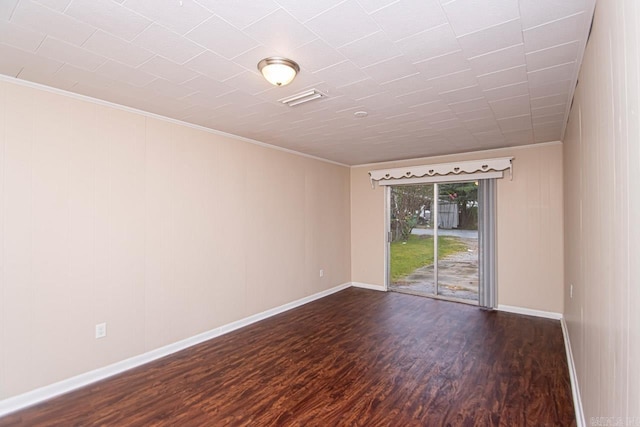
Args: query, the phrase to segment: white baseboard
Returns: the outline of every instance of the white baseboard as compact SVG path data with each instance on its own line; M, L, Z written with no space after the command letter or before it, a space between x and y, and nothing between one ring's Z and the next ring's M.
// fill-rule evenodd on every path
M311 302L350 287L352 283L346 283L335 287L265 311L182 340L89 372L84 373L4 400L0 401L0 417L36 404L123 372L177 352L259 321Z
M563 318L563 315L560 313L544 311L514 306L504 305L498 305L497 309L500 311L508 312L512 313L532 316L552 319L559 320Z
M583 408L580 395L576 370L571 347L569 334L565 319L563 316L561 323L564 340L571 385L574 407L576 415L576 421L577 427L586 427Z
M384 286L380 285L376 285L358 282L351 282L351 286L354 287L373 290L386 292L387 290Z

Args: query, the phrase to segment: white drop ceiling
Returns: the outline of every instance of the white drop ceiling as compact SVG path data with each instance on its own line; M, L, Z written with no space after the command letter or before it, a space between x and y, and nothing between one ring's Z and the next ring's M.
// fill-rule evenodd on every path
M131 0L0 0L0 74L115 103L346 164L357 164L556 141L562 137L596 0ZM279 88L269 85L257 71L257 63L266 56L285 56L298 62L302 70L291 85ZM318 89L328 97L295 107L284 106L278 100L310 88ZM354 117L356 110L369 112L366 118Z

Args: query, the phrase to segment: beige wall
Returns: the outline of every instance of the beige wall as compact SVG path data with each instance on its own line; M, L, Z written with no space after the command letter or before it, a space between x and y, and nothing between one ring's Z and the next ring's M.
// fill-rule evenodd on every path
M350 169L126 111L4 81L0 87L0 400L121 360L350 281ZM95 340L93 327L101 321L108 323L108 337Z
M636 0L598 1L592 34L584 59L564 143L565 221L565 311L587 425L593 425L592 417L614 417L612 425L638 425L640 418L640 206L638 187L640 181L639 65L640 39L640 6ZM568 295L573 284L573 299ZM629 421L625 417L636 417Z
M369 170L397 167L407 165L439 163L461 160L514 156L514 177L512 181L507 178L498 181L497 202L498 304L561 313L563 309L563 254L562 147L560 143L541 145L437 157L354 167L351 172L351 261L352 281L384 286L385 272L384 190L380 186L372 190L368 175Z

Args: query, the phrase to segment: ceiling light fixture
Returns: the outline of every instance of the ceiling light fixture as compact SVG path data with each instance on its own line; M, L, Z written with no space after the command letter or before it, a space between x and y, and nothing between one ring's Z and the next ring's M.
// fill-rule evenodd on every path
M268 57L260 61L257 66L259 70L268 82L276 86L284 86L290 83L295 77L300 70L299 64L289 59L281 57Z

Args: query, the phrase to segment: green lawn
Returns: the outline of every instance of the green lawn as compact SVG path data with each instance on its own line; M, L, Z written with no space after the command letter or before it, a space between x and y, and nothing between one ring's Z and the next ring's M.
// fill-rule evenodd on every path
M395 282L403 278L422 266L433 264L434 253L433 242L433 236L423 236L411 235L406 243L400 241L391 243L391 254L390 258L391 277L391 281ZM439 250L438 258L441 259L446 256L459 252L467 250L467 246L456 237L446 236L438 236Z

